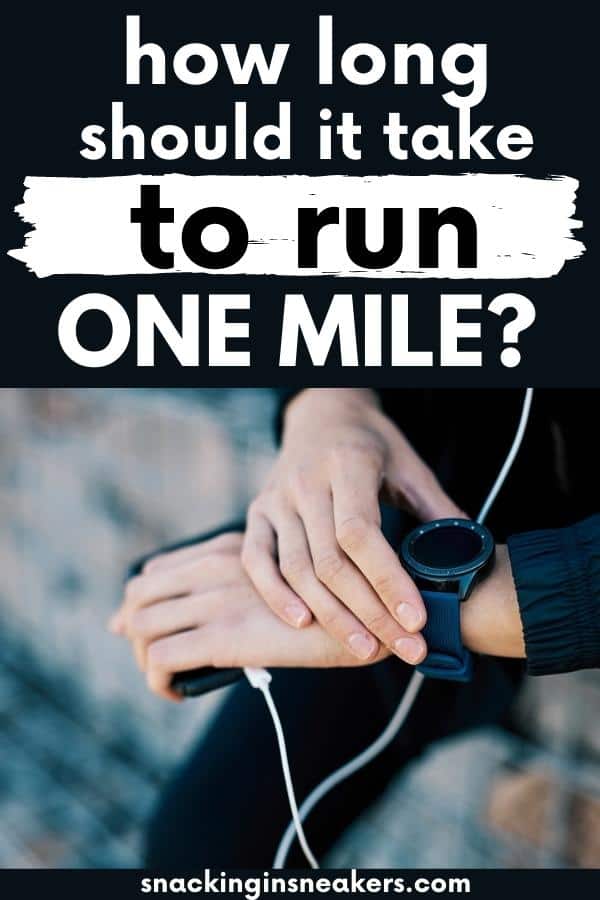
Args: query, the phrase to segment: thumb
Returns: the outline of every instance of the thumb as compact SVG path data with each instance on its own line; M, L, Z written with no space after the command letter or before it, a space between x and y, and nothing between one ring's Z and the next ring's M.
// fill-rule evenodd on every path
M389 459L384 478L384 490L392 503L407 510L419 520L423 522L441 518L469 518L467 514L462 510L446 492L432 470L415 451L399 430L389 446Z

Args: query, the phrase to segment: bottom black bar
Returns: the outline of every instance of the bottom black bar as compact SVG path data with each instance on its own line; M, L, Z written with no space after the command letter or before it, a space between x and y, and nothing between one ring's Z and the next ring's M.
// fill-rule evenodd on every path
M231 870L203 868L193 872L154 872L139 870L4 870L0 872L0 889L7 896L17 896L17 891L33 897L81 897L84 890L86 900L122 897L188 895L260 900L270 898L314 896L327 897L350 896L392 896L414 895L420 897L466 896L488 900L510 900L543 896L558 898L585 900L600 897L600 869L539 869L535 870L511 869L416 870L410 869L310 870Z

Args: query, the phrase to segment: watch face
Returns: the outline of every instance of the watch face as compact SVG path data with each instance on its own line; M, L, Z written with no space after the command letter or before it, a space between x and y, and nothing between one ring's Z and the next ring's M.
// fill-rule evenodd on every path
M485 527L469 520L455 519L442 519L420 526L411 532L403 542L401 553L403 560L410 569L425 577L447 579L460 576L482 568L492 556L494 547L492 536Z

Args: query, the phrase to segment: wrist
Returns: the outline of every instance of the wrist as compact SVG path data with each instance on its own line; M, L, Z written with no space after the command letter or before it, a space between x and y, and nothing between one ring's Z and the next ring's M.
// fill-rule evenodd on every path
M523 658L525 654L522 626L509 556L506 545L498 545L493 568L489 575L476 585L468 599L461 604L461 632L464 645L469 649L477 653L504 657Z
M288 403L283 414L283 437L298 428L303 429L309 424L315 425L315 420L321 424L324 416L326 424L337 418L345 420L358 416L364 416L372 411L379 410L379 400L375 391L370 389L324 388L306 388L293 397Z

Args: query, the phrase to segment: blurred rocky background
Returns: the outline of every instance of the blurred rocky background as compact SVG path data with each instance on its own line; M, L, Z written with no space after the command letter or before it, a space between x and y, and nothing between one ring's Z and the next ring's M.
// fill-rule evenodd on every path
M244 511L272 456L273 397L268 390L1 390L0 400L0 867L136 866L141 828L166 772L211 718L218 696L174 707L149 695L124 643L107 634L104 623L118 600L124 571L131 559L157 546L220 524ZM600 672L529 680L514 712L511 732L489 729L442 744L397 779L384 798L344 835L329 859L335 865L452 867L471 866L600 866Z

